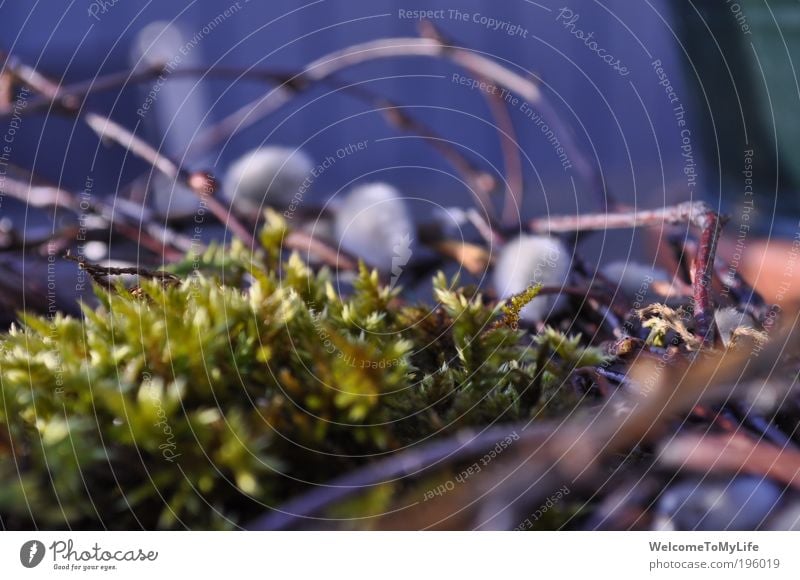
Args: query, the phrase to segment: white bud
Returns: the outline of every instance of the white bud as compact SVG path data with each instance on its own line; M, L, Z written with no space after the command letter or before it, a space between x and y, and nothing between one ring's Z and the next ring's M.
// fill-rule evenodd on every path
M301 150L288 147L266 146L248 152L236 160L227 171L224 181L223 193L233 205L241 211L250 214L259 214L267 205L281 209L288 205L299 191L313 170L314 165L310 157Z
M566 283L570 272L571 256L563 244L554 237L523 235L509 242L502 248L493 273L494 285L500 297L505 299L523 291L531 285L539 283L545 286L563 287ZM557 313L564 308L566 301L563 296L557 295L537 296L520 311L522 319L533 322L543 320L550 315Z
M391 185L384 183L373 183L359 186L350 191L338 207L335 220L335 231L341 247L346 251L364 260L366 264L385 272L391 272L398 276L403 267L409 261L414 227L400 192Z
M715 312L715 321L719 332L720 338L725 346L729 346L736 329L741 327L754 328L756 323L752 316L733 307L728 307L719 309Z
M108 244L101 241L87 241L83 247L83 255L88 261L97 262L108 257Z

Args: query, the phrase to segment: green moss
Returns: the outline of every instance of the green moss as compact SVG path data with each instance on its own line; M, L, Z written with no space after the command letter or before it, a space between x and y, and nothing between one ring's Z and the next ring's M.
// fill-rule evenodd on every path
M561 385L570 369L602 360L598 352L550 330L532 342L523 332L498 323L503 304L487 304L480 295L466 295L440 274L434 281L436 307L403 304L396 291L380 286L377 274L362 267L350 295L338 293L328 270L313 271L294 254L282 262L279 248L287 230L282 220L271 214L261 237L264 248L253 256L240 245L214 247L171 268L183 281L167 288L155 281L144 282L137 294L98 289L100 308L85 310L85 317L24 318L23 325L0 337L0 516L5 527L140 528L228 528L243 524L272 506L306 490L308 482L323 483L386 453L465 426L521 419L541 411L539 398L527 396L543 360L547 366L545 384L548 398L573 402ZM384 506L386 494L377 492L364 501ZM366 507L346 504L338 510L360 515Z

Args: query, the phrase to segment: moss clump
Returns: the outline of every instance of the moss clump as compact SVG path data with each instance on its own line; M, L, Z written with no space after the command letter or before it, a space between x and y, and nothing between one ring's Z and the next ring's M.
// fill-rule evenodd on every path
M261 238L264 248L252 256L240 246L214 248L173 268L184 280L167 287L155 281L143 281L136 293L98 288L99 308L85 308L85 317L24 318L23 325L0 337L0 518L6 528L230 528L247 522L267 509L307 489L309 483L323 483L378 456L461 427L531 417L552 403L530 394L534 385L555 402L570 369L601 360L599 353L552 331L536 339L499 323L502 304L487 304L480 295L468 297L440 274L435 280L436 307L403 304L396 291L380 286L377 274L362 267L350 293L338 293L328 270L313 271L294 254L282 261L280 246L287 227L272 215Z

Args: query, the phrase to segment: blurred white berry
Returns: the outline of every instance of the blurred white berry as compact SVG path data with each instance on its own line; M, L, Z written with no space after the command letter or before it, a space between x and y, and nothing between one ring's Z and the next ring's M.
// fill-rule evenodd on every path
M500 297L505 299L523 291L531 285L539 283L545 286L563 287L566 283L570 272L571 256L564 245L557 239L546 236L523 235L507 243L501 250L493 272L494 285ZM561 295L544 295L535 298L520 311L521 318L530 322L540 321L562 310L567 302Z
M227 171L224 181L223 193L234 206L242 212L251 215L259 215L266 205L281 209L285 208L300 191L304 183L310 176L315 166L309 156L299 149L277 146L266 146L249 151L236 160Z
M384 272L391 272L394 281L411 258L411 244L414 231L414 226L400 192L391 185L379 182L357 186L351 190L337 208L335 220L335 231L342 249L360 258L368 265Z

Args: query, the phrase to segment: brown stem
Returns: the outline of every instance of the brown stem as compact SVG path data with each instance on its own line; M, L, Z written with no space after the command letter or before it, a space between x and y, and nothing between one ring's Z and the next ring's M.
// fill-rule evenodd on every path
M14 56L8 55L4 63L3 69L14 76L20 82L29 86L35 91L41 94L50 102L58 102L61 93L59 85L55 83L43 75Z
M493 211L489 195L496 185L496 180L492 175L481 169L460 152L454 144L405 111L405 107L355 84L347 84L332 78L322 78L318 80L305 79L302 72L285 81L284 85L274 88L266 96L244 106L215 125L208 131L197 138L190 147L189 153L195 155L218 143L226 140L233 134L249 126L275 111L288 102L301 90L305 90L317 83L330 85L336 89L374 106L384 117L389 124L404 132L415 132L420 136L463 176L480 205L488 212ZM257 78L268 78L261 74Z
M327 265L338 270L343 270L356 271L358 268L358 260L339 249L335 249L321 240L301 230L293 230L286 237L283 243L284 247L290 250L295 250L299 252L306 252L314 255Z
M663 448L658 456L660 463L665 466L684 470L695 470L705 473L711 468L716 472L736 474L744 473L764 478L770 478L782 484L800 489L800 453L796 449L781 447L764 440L757 441L742 433L735 433L716 435L684 434L670 440Z
M171 180L178 180L181 176L181 170L176 163L158 151L152 146L135 135L126 128L107 117L93 112L86 112L83 116L85 122L101 139L115 142L152 166Z
M85 121L98 135L102 139L109 139L119 144L135 155L144 160L171 180L182 181L192 190L218 220L227 227L248 246L254 247L255 240L248 230L221 202L213 197L216 187L215 181L210 174L199 172L191 173L158 151L149 144L132 133L127 129L109 118L92 112L88 112L83 115Z
M86 202L73 193L55 186L45 185L34 185L6 176L0 187L0 192L26 203L31 207L50 208L63 208L76 214L89 213L103 218L109 224L109 231L119 231L125 238L143 245L164 259L178 259L184 254L172 248L179 247L185 251L185 247L181 247L182 237L167 229L150 222L146 223L146 231L142 231L142 223L133 223L132 215L143 216L141 209L127 211L117 204L113 205L102 201ZM63 239L67 236L75 234L73 227L62 230L50 232L50 239ZM26 233L23 240L24 246L40 245L47 240L40 236L34 240ZM16 248L20 244L14 244L4 248L9 249Z
M12 57L8 57L5 68L30 85L44 97L55 104L65 108L68 113L81 119L103 140L112 140L146 162L172 180L181 180L206 204L211 212L247 244L253 246L255 242L253 237L245 227L217 200L212 197L216 186L210 175L189 172L127 129L106 116L90 111L84 111L78 106L77 99L71 99L66 104L60 87L36 71Z
M605 214L591 214L535 219L529 223L530 229L536 233L576 232L622 228L633 228L645 226L658 226L664 223L674 224L688 223L701 230L701 235L693 270L693 290L695 317L697 327L696 332L705 345L712 345L714 340L713 321L714 314L711 287L717 244L725 219L719 215L705 202L694 201L654 210Z
M180 278L168 272L160 270L151 270L141 267L136 266L132 267L106 267L88 262L85 258L73 256L68 251L63 257L64 259L75 262L85 271L90 275L94 282L102 286L107 287L111 287L111 278L123 275L136 275L140 277L160 280L165 286L179 284Z
M702 230L697 255L695 259L693 284L694 292L694 315L697 327L696 334L702 338L704 345L711 346L714 342L714 306L711 290L717 244L722 230L722 220L719 215L710 208L705 208L696 215L693 223Z
M610 213L587 214L572 216L563 216L532 219L529 223L529 228L534 233L567 233L594 230L621 229L660 225L664 223L675 225L687 222L702 228L699 220L707 211L712 211L705 202L686 202L676 205L653 210L646 210Z
M504 227L508 228L519 224L523 193L524 183L520 150L513 122L506 102L500 94L481 91L481 95L485 98L497 130L505 170L506 196L501 217L501 221ZM435 40L441 44L453 46L455 42L447 37L430 20L423 20L418 26L422 37ZM477 69L476 74L479 81L486 83L492 82Z

